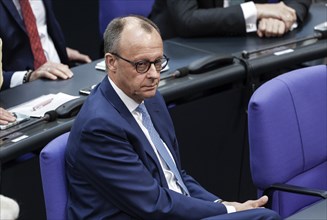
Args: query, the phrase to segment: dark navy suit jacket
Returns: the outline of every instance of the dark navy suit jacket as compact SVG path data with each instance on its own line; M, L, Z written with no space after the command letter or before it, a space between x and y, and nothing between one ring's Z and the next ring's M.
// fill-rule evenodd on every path
M66 159L66 167L69 191L68 212L68 219L183 219L200 219L226 213L226 208L221 204L213 203L218 197L206 191L191 177L181 169L178 146L172 121L162 96L158 93L152 98L145 100L145 104L155 126L162 139L168 146L181 173L184 181L192 197L185 196L169 189L159 162L149 142L134 118L125 105L113 89L106 76L102 82L87 99L77 117L72 128L67 146Z
M2 38L3 44L3 60L4 80L3 89L9 88L10 82L13 72L34 69L33 59L34 60L25 26L12 0L0 0L0 38ZM59 24L56 19L53 10L51 0L43 0L46 12L46 17L48 32L52 39L62 63L68 64L68 58L67 56L65 42L63 34Z

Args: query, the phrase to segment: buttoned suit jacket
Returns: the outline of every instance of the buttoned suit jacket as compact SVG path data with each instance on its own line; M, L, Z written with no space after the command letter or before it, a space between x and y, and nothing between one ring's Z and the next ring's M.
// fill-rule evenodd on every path
M223 0L156 0L149 18L155 22L161 31L163 39L166 39L176 37L201 37L224 36L242 35L246 34L246 26L242 10L239 5L223 8ZM312 0L284 0L284 3L296 11L298 24L302 23L307 15ZM276 0L252 0L256 3L265 3L274 1Z
M24 22L20 16L12 0L0 0L0 38L2 38L3 44L3 60L4 80L3 89L9 88L12 75L15 71L34 70L34 60L28 36L25 27ZM47 30L53 41L61 62L68 65L68 60L65 42L63 34L59 24L56 19L54 14L51 0L43 0L46 12Z
M201 219L220 220L239 220L248 219L257 220L261 219L280 220L279 216L271 210L259 208L230 214L226 214L226 207L222 204L214 202L218 197L208 192L181 168L178 146L173 124L163 98L158 91L154 97L145 100L145 105L153 122L154 126L169 149L181 174L183 180L190 193L190 197L181 194L168 189L168 185L159 162L149 142L133 116L114 90L106 76L103 81L93 90L80 111L71 130L67 145L66 156L66 171L68 187L67 219L98 219L123 220L127 219L172 220L197 220Z
M208 192L197 183L194 179L181 169L178 145L171 119L163 99L157 91L155 97L145 100L145 105L159 134L170 150L187 188L192 196L187 197L179 193L169 190L165 177L159 162L149 142L131 113L113 89L106 76L99 86L95 88L84 104L77 117L71 130L66 153L66 168L70 195L68 203L68 219L195 219L200 219L226 213L226 208L221 204L212 202L219 197Z

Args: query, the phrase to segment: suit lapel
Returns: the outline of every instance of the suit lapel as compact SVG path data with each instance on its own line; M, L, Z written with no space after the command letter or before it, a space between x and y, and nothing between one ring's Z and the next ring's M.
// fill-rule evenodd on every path
M131 126L133 130L137 133L136 135L141 138L141 141L146 152L155 163L158 168L159 171L160 169L161 177L162 181L164 177L163 175L164 175L162 171L161 166L156 155L146 137L141 129L133 116L117 94L114 90L106 76L100 85L100 87L101 91L107 100L107 101L111 103L114 107L122 116L122 117L126 119Z
M10 14L17 23L22 30L27 34L24 23L20 15L19 14L17 9L12 0L4 0L2 1L5 7L6 7Z
M167 125L166 121L164 121L162 117L163 113L162 114L162 109L160 109L161 105L158 103L156 99L150 99L145 101L145 104L150 115L154 126L161 138L166 144L175 160L177 164L177 156L174 149L173 148L173 144L170 137L170 133L172 129L172 128Z

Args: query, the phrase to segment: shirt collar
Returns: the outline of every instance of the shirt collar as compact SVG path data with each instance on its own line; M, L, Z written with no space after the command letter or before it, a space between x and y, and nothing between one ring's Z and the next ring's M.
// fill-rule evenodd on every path
M124 93L110 78L108 75L108 79L113 88L123 102L131 113L132 112L140 105L131 98Z

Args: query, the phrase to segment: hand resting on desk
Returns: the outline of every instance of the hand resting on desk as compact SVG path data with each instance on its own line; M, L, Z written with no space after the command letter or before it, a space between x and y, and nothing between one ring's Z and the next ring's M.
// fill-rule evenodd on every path
M41 78L45 78L53 80L60 79L68 79L73 77L73 73L72 72L69 68L68 65L65 65L60 63L56 63L48 61L37 69L32 72L31 73L28 81L32 81Z
M2 108L0 108L0 125L5 125L11 122L14 122L16 119L13 114Z
M48 61L37 69L32 72L28 78L28 81L32 81L41 78L45 78L53 80L62 79L69 79L73 77L73 74L68 65ZM85 63L90 63L91 61L90 57L86 55L81 53L77 50L73 49L66 47L68 57L70 61L77 61Z
M293 25L296 23L297 19L296 13L294 9L285 5L283 2L276 4L256 4L258 20L258 27L257 33L259 37L278 37L283 35L292 29Z

